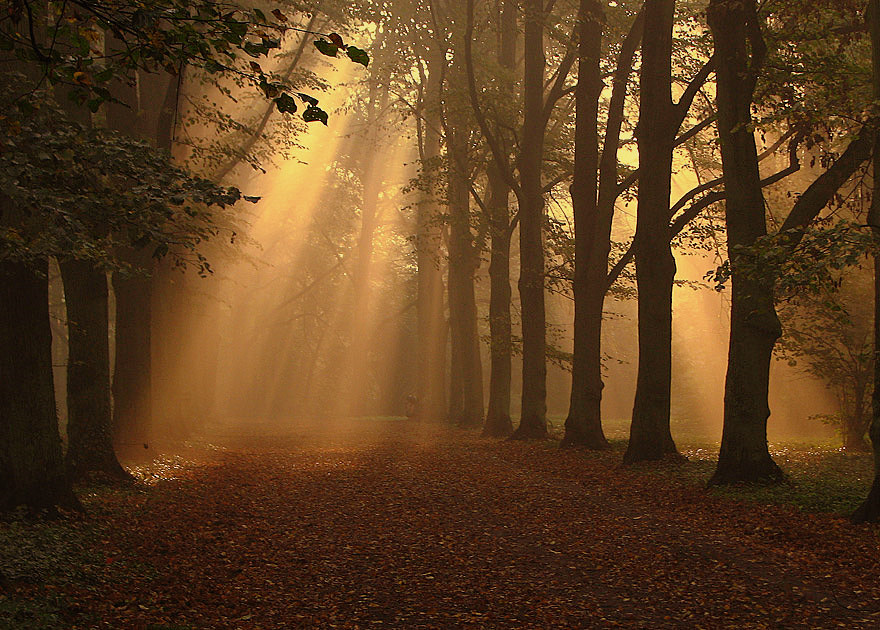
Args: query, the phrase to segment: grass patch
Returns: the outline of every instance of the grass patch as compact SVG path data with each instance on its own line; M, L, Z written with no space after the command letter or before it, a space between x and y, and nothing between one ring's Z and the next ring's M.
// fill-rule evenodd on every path
M93 528L78 520L64 520L50 521L34 520L18 514L0 524L0 572L8 582L27 584L44 584L56 582L82 582L90 577L89 567L96 562L93 549L97 537Z
M806 512L834 513L844 516L850 515L867 496L873 477L873 458L867 454L849 454L840 449L816 447L809 448L799 445L793 447L774 445L770 452L786 475L787 483L770 486L737 486L713 489L719 495L771 504L792 505Z
M158 459L138 477L143 481L133 484L78 484L75 488L89 515L85 517L75 515L49 520L31 514L23 508L0 517L0 630L46 630L97 627L97 620L82 605L79 595L86 591L93 595L103 593L109 584L118 584L130 579L151 580L158 575L157 568L140 560L115 544L118 534L103 517L136 498L143 503L160 498L164 492L174 491L167 486L180 483L173 479L183 465L176 460ZM142 507L130 507L135 516ZM173 629L187 626L166 626Z
M873 460L869 453L848 453L841 448L838 440L827 439L813 442L795 441L783 441L770 443L771 454L786 476L786 483L775 485L742 485L714 488L710 490L714 495L766 504L794 506L806 512L850 515L866 497L873 479ZM679 450L688 460L677 466L668 463L648 464L636 468L648 474L659 474L672 481L689 485L704 486L714 471L720 446L720 435L700 424L686 419L672 419L671 426ZM629 419L619 418L603 421L603 429L611 445L611 453L623 455L629 435ZM564 417L548 417L551 436L561 438L564 433Z
M27 516L24 512L17 512L0 521L0 574L3 578L0 590L0 630L15 629L51 630L70 627L71 602L60 592L73 584L95 589L100 581L98 574L103 557L95 552L98 533L95 527L78 518L44 521Z
M56 595L32 599L19 599L0 594L0 630L53 630L69 627L64 618L63 611L67 604L61 596Z

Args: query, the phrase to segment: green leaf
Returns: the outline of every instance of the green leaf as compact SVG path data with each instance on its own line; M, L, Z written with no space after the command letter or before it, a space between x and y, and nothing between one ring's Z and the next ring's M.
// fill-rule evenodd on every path
M283 93L275 98L274 102L279 112L284 113L295 113L297 110L297 106L295 100L290 95Z
M349 45L346 50L346 54L353 62L358 63L367 68L369 61L369 57L367 53L363 50L353 46Z
M266 45L262 44L258 44L250 42L245 42L243 46L243 50L249 55L253 57L258 58L262 56L267 54L269 49Z
M113 78L115 74L115 68L109 67L96 73L94 76L95 81L103 83Z
M277 97L280 92L280 85L276 83L270 83L264 78L266 77L261 77L259 88L263 91L267 98L273 99Z
M339 47L329 41L325 39L319 39L313 42L315 46L322 54L333 57L336 57Z
M205 70L209 73L216 73L224 71L225 67L219 63L212 59L208 59L203 66Z
M236 36L243 37L247 34L248 26L248 22L230 21L226 23L228 28L230 32L235 34Z
M302 116L304 121L309 122L320 121L326 126L328 122L328 117L327 113L315 105L309 104L304 111Z

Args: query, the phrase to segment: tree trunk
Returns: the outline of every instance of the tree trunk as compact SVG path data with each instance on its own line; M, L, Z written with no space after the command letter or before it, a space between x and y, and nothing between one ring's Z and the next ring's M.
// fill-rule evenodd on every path
M608 259L611 247L611 233L616 201L621 193L618 178L618 157L621 129L624 121L627 90L634 57L642 37L645 12L639 11L621 47L614 76L599 170L598 195L595 221L588 230L589 254L586 258L583 283L578 300L582 303L583 323L574 325L583 330L582 343L575 342L575 361L581 366L583 389L579 402L578 421L572 434L572 445L584 434L589 437L580 443L601 449L605 440L601 425L602 373L602 318L605 298L608 288ZM590 7L584 7L584 15L590 15Z
M112 410L110 383L108 320L108 290L106 273L83 261L71 260L59 263L63 281L67 316L69 352L67 373L68 435L67 466L74 478L80 478L92 473L100 473L116 479L131 479L129 475L118 462L111 439Z
M454 387L450 392L450 421L461 426L479 426L483 420L482 366L480 356L474 281L474 275L479 265L479 255L474 244L470 224L468 168L467 125L461 121L454 111L449 111L446 137L448 164L448 192L450 235L449 258L449 278L448 282L452 354L453 378Z
M117 446L147 446L151 437L152 415L152 345L151 322L152 298L152 277L144 274L153 272L153 260L148 251L141 251L130 254L129 260L137 271L129 275L118 273L113 273L113 285L116 301L116 352L112 388L114 402L113 415L114 440Z
M725 212L729 255L732 267L731 322L727 376L725 385L723 433L718 465L709 485L743 482L773 482L782 480L782 473L769 454L766 434L767 420L769 416L768 395L769 371L773 347L782 330L775 310L772 278L759 278L742 270L735 253L737 247L747 247L766 234L765 208L758 166L757 153L751 121L751 102L757 75L765 50L756 19L754 3L733 3L726 0L712 0L708 14L716 48L718 128L721 146L726 205Z
M871 227L875 244L873 267L874 283L874 385L872 397L872 420L869 431L874 462L874 477L868 496L850 517L854 523L870 522L875 523L880 522L880 366L880 311L880 181L875 174L871 207L869 212L868 223ZM880 93L877 83L880 76L880 68L878 62L880 47L880 29L877 24L880 20L880 0L871 0L869 6L869 18L871 26L874 64L875 95ZM880 135L875 144L874 168L877 173L880 152Z
M544 438L547 434L546 407L546 325L544 283L544 255L542 237L544 217L544 202L541 177L545 123L543 113L544 74L545 62L543 42L543 28L545 17L542 0L525 0L524 5L524 113L519 161L521 195L519 213L521 271L518 285L520 296L522 319L522 378L521 421L513 437L520 439Z
M491 363L489 400L483 435L490 437L507 437L514 431L510 415L512 368L512 344L510 262L510 250L512 234L509 203L511 188L496 159L491 159L487 167L488 190L487 203L490 215L490 262L489 266L490 290L489 322L490 330L490 359ZM517 6L513 0L504 0L499 18L499 44L498 61L501 66L512 71L516 64ZM514 86L508 81L504 86L505 92L510 98L514 98ZM509 156L505 156L504 163L509 164Z
M444 286L441 265L441 234L436 203L430 191L426 191L416 207L416 250L418 271L417 286L417 325L418 341L417 416L425 420L436 421L441 419L446 411L445 389L446 381L446 345L447 329L444 314ZM439 108L441 88L441 66L446 61L435 52L428 56L428 74L425 87L426 97L423 148L421 157L423 170L433 168L440 154L440 129Z
M52 374L51 339L48 305L48 263L43 261L34 266L8 260L0 263L0 512L23 504L37 509L53 509L57 506L73 509L82 509L73 493L65 471L57 418Z
M865 440L863 419L857 416L851 416L847 415L843 419L842 434L843 432L843 447L847 452L858 453L866 453L871 451L870 444Z
M677 118L671 95L671 55L675 0L646 0L642 54L640 115L637 131L640 170L637 223L634 245L638 299L639 357L637 383L629 444L623 460L626 464L678 454L670 429L672 314L672 291L676 268L670 245L669 210L673 146L678 127Z
M866 433L869 427L870 414L866 400L869 384L868 379L873 376L869 373L859 370L854 377L855 382L850 395L845 386L838 389L837 398L841 414L841 423L840 430L844 449L849 452L868 453L871 449L866 437Z
M598 132L599 98L603 88L600 66L604 12L597 0L581 0L580 14L584 17L579 28L578 82L575 94L576 102L574 177L571 189L575 228L574 327L574 346L570 408L565 424L565 434L560 446L582 446L593 449L603 449L609 447L601 423L601 402L603 385L601 370L601 324L604 300L608 250L604 247L598 204L599 139Z
M150 427L152 423L152 387L151 316L153 259L146 249L136 251L132 250L119 253L120 259L132 265L137 272L130 274L114 273L112 279L116 303L115 360L112 383L114 441L117 447L124 446L146 445L150 438ZM137 138L149 140L144 110L136 87L120 81L113 85L113 95L122 102L107 105L107 125L109 129ZM114 38L107 38L108 53L116 52L120 45Z
M880 170L880 135L875 130L873 146L873 191L867 224L871 226L874 244L873 260L874 288L874 364L872 404L872 420L869 430L874 460L874 479L868 496L851 517L854 522L880 522L880 178L877 174ZM873 94L875 99L880 98L880 0L869 0L866 13L871 35L872 51L872 68Z
M82 511L82 507L74 494L65 467L57 414L53 377L52 336L49 312L49 260L40 260L30 264L4 258L0 250L0 513L24 504L33 509L54 511L58 507ZM0 194L0 227L17 224L18 209L4 196ZM42 41L45 35L45 5L34 5L36 38ZM37 71L34 64L24 64L22 70L31 76Z
M489 274L490 282L489 324L490 330L490 355L491 365L488 406L483 435L489 437L506 437L514 431L510 415L512 366L512 338L510 304L511 299L510 272L510 242L511 236L509 206L510 189L494 162L487 166L488 184L487 204L490 214L491 234Z

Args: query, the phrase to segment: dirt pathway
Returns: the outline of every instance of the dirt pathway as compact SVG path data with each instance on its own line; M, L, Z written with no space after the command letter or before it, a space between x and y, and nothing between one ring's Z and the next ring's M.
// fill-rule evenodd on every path
M89 503L95 519L107 524L106 535L94 543L109 573L95 576L71 596L80 604L69 619L71 627L144 628L578 628L789 628L880 628L880 571L875 533L829 517L804 516L794 510L735 504L671 482L666 476L617 470L612 457L560 451L545 444L497 443L466 433L392 421L370 421L251 440L241 448L216 451L215 460L180 470L181 479L161 483L148 492L97 496Z

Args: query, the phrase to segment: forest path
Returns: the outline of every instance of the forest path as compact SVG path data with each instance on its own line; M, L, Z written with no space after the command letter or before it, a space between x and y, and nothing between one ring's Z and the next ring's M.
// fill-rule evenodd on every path
M880 579L877 538L870 529L852 527L838 518L805 516L791 509L739 504L681 484L659 470L626 471L616 468L617 455L559 451L549 443L513 443L480 439L473 433L401 421L366 420L248 440L246 445L216 451L213 460L182 468L180 480L160 482L150 493L92 499L92 514L109 522L113 538L101 542L110 565L117 558L128 559L111 584L79 594L85 608L111 628L581 628L621 626L635 628L880 627Z

